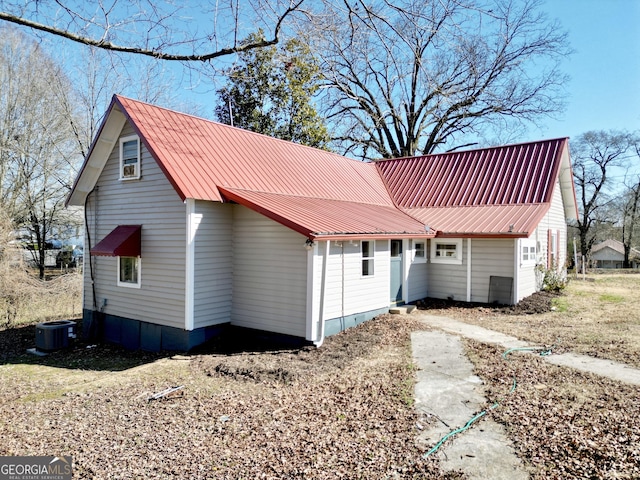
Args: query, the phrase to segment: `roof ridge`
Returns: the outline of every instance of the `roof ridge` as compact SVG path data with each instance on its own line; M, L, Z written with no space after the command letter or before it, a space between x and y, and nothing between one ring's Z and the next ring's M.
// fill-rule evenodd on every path
M180 116L193 118L195 120L215 124L224 128L256 136L276 142L284 142L288 144L292 144L305 149L311 149L315 151L320 151L338 157L343 160L347 160L360 163L367 164L373 162L365 162L352 158L341 155L335 152L287 140L282 139L257 132L226 124L218 121L213 120L197 115L183 112L170 108L161 106L120 95L115 94L119 102L122 98L127 101L145 105L151 108L162 110Z
M456 150L444 152L401 157L398 157L386 159L377 159L373 161L374 164L392 161L403 160L422 159L430 157L437 157L454 155L462 153L479 152L489 150L505 149L514 147L532 145L550 142L569 140L569 137L558 137L556 138L544 139L532 141L519 142L510 144L490 146L477 148Z

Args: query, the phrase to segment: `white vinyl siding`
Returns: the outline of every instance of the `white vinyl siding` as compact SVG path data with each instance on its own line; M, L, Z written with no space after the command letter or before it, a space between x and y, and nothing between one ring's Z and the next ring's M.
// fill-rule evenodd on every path
M534 232L529 238L535 241L537 249L536 253L537 259L534 265L521 265L519 273L519 278L518 301L540 290L541 286L541 274L536 271L535 265L541 265L543 268L547 268L548 242L548 231L551 230L559 233L558 243L559 247L558 256L559 269L563 273L567 258L566 244L567 246L567 229L563 203L559 181L555 184L551 205L549 211L543 218Z
M479 239L473 238L471 242L471 301L487 303L489 299L490 276L509 277L514 278L514 249L516 240L512 239ZM512 288L515 288L515 278L512 284Z
M519 282L517 296L518 301L534 293L539 289L536 278L536 267L539 262L540 254L537 250L539 243L535 232L529 239L524 239L520 240L520 245L525 244L527 245L534 244L536 249L534 261L523 261L522 256L522 247L520 250L520 261L518 275L518 280Z
M542 276L540 272L536 271L536 265L547 268L548 231L551 230L559 233L558 242L560 248L558 252L558 259L560 271L564 271L564 266L567 260L567 253L566 249L567 241L567 226L564 213L564 206L562 202L562 194L560 190L560 183L556 182L549 210L539 223L536 229L529 239L536 244L536 260L534 265L528 264L522 264L518 273L518 301L540 290Z
M558 233L557 245L559 245L559 250L556 246L557 252L557 268L563 272L566 263L567 227L559 182L557 181L555 186L550 210L539 225L539 229L545 229L544 235L539 235L544 237L543 241L546 243L546 231L551 230ZM545 257L546 259L546 249L544 251ZM548 244L545 248L549 248Z
M411 262L405 262L405 268L406 282L403 284L406 289L406 302L413 302L424 298L428 296L428 286L429 266L427 262L428 253L427 249L428 245L428 241L423 239L415 240L408 241L407 252L411 257ZM422 245L417 249L424 253L424 257L415 257L416 248L416 244Z
M408 283L407 302L411 302L422 299L428 296L429 265L424 262L420 263L414 263L410 264L408 274Z
M194 328L229 322L231 317L232 282L233 260L233 205L214 202L195 201L195 212L202 216L195 235L194 288Z
M374 252L375 275L369 276L362 276L362 261L360 241L331 242L327 270L325 293L324 320L336 318L365 312L389 306L390 257L388 240L376 240ZM322 258L315 265L321 270ZM320 253L324 252L324 246L319 249ZM316 283L319 289L320 284L319 279Z
M456 300L462 301L466 300L467 270L467 240L461 242L461 264L434 263L431 256L433 247L430 245L428 249L430 255L429 264L428 287L429 297L444 299L450 298ZM429 244L433 243L435 239L430 239Z
M305 247L305 237L245 207L237 205L234 207L233 250L233 291L231 321L234 325L302 337L306 335L306 311L307 251Z
M117 287L117 257L92 257L94 264L96 303L99 309L106 300L104 312L108 314L158 324L184 328L185 243L185 231L186 225L185 206L156 163L145 148L141 147L141 167L144 173L138 182L120 182L120 165L119 142L117 142L97 183L97 188L91 195L87 206L91 235L91 246L95 245L119 225L130 224L142 224L142 261L141 284L139 289ZM85 267L85 283L84 308L93 309L90 269ZM130 136L135 132L126 124L120 136ZM99 215L95 215L95 208L99 208Z

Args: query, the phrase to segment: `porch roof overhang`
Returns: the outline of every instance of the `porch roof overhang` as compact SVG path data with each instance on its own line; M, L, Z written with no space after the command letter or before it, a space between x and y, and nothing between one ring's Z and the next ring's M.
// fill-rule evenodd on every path
M405 209L407 213L428 225L432 229L437 230L437 237L490 238L527 238L533 233L538 224L551 207L549 203L537 203L535 204L504 205L466 206L433 207Z
M393 206L369 204L322 198L315 198L253 191L224 187L218 187L225 201L232 201L247 207L313 240L346 240L362 238L376 239L393 238L431 238L435 236L435 231L426 229L424 224Z
M115 256L136 257L141 256L141 225L119 225L90 250L91 255L100 256Z

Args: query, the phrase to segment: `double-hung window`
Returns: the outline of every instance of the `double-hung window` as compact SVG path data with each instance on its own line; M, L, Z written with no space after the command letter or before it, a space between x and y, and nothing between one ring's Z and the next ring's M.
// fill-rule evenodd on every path
M537 257L536 241L534 240L525 239L521 241L521 264L535 264Z
M413 263L422 263L426 262L426 245L425 241L413 241Z
M374 275L374 257L375 241L361 241L361 254L362 268L361 270L362 276L370 276Z
M138 136L128 136L120 139L120 176L121 180L140 179L140 142Z

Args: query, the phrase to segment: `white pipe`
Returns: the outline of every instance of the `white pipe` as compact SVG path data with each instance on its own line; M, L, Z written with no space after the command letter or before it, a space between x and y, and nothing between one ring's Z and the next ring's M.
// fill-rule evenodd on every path
M520 269L521 265L520 262L521 256L522 240L518 239L514 239L514 268L512 300L513 304L517 304L519 297L519 285Z
M323 257L321 284L319 308L319 316L318 320L319 324L319 330L317 339L313 342L317 348L323 345L325 329L324 314L326 276L329 253L330 245L330 240L325 240L325 251Z
M341 242L341 289L342 293L341 297L341 322L343 322L344 327L345 311L345 271L344 246L344 242Z
M472 260L471 247L471 238L467 238L467 288L466 301L469 302L471 301L471 264Z

